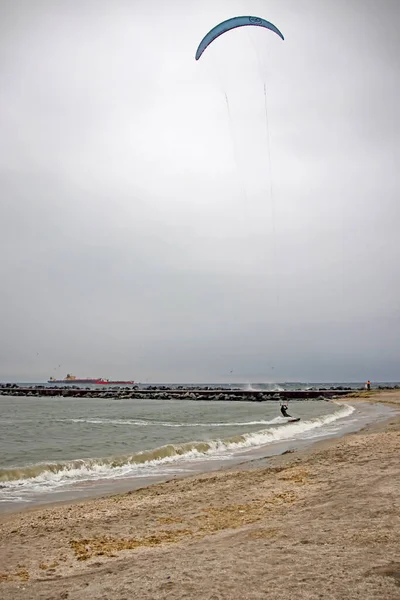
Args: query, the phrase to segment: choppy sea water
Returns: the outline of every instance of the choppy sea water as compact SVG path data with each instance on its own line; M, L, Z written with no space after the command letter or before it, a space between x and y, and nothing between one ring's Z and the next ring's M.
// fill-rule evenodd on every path
M301 418L300 422L290 423L280 416L279 402L218 402L183 400L142 400L95 398L84 400L78 398L1 397L0 402L0 512L25 506L90 496L102 493L130 489L159 480L207 470L281 452L288 448L360 428L367 423L386 418L394 412L387 407L363 404L353 408L350 402L294 401L290 403L290 415Z

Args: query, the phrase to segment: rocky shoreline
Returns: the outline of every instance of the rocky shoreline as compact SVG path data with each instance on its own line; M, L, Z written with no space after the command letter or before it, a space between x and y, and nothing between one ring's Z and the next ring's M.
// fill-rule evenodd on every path
M99 389L69 385L65 386L47 386L39 385L31 387L21 386L14 384L2 384L0 388L0 395L15 396L39 396L92 398L139 399L147 398L161 400L173 399L223 401L250 401L257 402L283 400L322 399L327 400L346 395L357 390L349 387L336 387L302 390L288 390L280 391L231 389L222 387L214 388L207 386L201 387L181 386L177 387L159 386L149 386L141 389L137 386L104 388Z

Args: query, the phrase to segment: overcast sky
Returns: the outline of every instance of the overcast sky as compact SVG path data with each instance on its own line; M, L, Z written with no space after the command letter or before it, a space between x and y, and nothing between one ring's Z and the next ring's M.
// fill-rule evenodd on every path
M355 381L400 380L400 200L399 196L400 124L399 114L400 8L399 0L107 0L1 0L0 5L0 325L0 380L42 381L53 375L99 376L147 381ZM197 45L210 28L229 17L248 14L271 20L283 33L285 41L265 29L245 27L226 33L208 47L199 61L194 60ZM267 112L264 103L264 82L267 90Z

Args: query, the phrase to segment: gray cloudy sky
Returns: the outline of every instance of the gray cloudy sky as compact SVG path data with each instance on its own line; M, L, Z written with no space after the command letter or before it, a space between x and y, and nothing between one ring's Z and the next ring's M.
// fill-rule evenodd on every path
M122 377L145 381L399 380L400 350L399 121L400 2L383 0L164 0L1 0L0 9L0 195L1 218L0 255L1 307L0 380L41 381L52 375ZM208 30L223 19L242 14L261 16L273 22L284 34L285 42L269 31L247 27L227 33L212 44L197 63L193 58L198 44ZM267 85L269 137L272 158L269 162L263 84Z

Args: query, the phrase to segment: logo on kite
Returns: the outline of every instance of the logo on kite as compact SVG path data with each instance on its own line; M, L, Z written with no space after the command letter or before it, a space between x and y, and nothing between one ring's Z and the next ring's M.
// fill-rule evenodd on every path
M244 26L259 26L269 30L275 33L284 41L284 37L277 27L270 22L258 17L246 16L238 16L240 17L235 17L222 22L209 31L199 44L195 57L198 61L205 49L218 37L224 33L233 29Z

